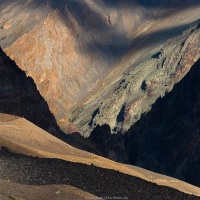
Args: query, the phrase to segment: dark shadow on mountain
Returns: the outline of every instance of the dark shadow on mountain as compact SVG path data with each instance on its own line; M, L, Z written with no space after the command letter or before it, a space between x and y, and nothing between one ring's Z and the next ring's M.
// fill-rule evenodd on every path
M108 57L114 60L120 60L120 55L122 56L124 52L128 48L134 50L136 46L138 50L146 49L145 48L167 40L175 37L183 33L182 32L197 22L194 22L170 28L164 28L155 32L151 33L143 34L136 37L132 40L128 39L126 34L122 32L118 32L113 27L109 27L108 23L103 19L93 10L85 3L81 2L73 2L69 1L67 5L68 13L64 8L60 8L61 15L64 23L74 31L74 36L77 32L68 15L70 11L70 13L78 23L80 28L82 29L83 33L90 33L93 38L85 42L81 35L76 36L79 44L84 43L84 49L83 53L85 52L91 54L99 54L99 50L104 58ZM108 32L110 34L112 42L108 45L103 45L104 37L104 32ZM100 35L100 39L95 38L96 35ZM106 3L110 5L112 4L110 0ZM113 6L117 6L117 1L112 1L116 3Z
M60 139L78 148L85 149L88 145L83 138L81 141L80 138L74 137L74 135L68 135L60 130L59 126L58 126L54 116L49 109L48 105L44 98L42 97L37 89L36 85L31 77L27 77L24 71L23 71L5 54L0 47L0 113L8 114L18 116L26 119L48 132Z
M53 115L49 109L48 105L44 98L42 97L37 89L36 85L31 77L27 77L24 71L17 67L14 61L13 61L5 54L0 47L0 113L2 113L21 117L26 119L48 132L67 143L77 148L86 150L87 151L93 151L94 153L98 153L92 148L92 144L81 136L80 134L76 135L75 134L69 135L61 131Z
M121 133L115 134L111 134L111 131L109 125L106 124L101 126L97 125L97 127L93 130L91 134L87 139L87 141L89 141L93 144L94 148L89 151L93 153L98 152L99 152L98 155L102 156L115 161L123 163L128 163L128 159L126 153L125 154L124 141L124 137Z
M152 45L157 46L155 45L161 43L170 39L173 39L178 36L183 34L187 34L192 32L197 29L197 27L200 21L200 19L194 22L185 24L170 28L166 28L147 34L140 35L132 40L131 44L129 47L130 50L138 50L136 51L142 50ZM191 29L191 32L187 31L187 33L184 33L187 29Z
M125 52L130 44L131 42L131 48L140 45L139 49L143 49L148 46L152 45L154 40L160 41L175 37L179 33L185 30L190 24L186 25L169 28L165 28L156 32L148 34L144 34L137 37L132 40L128 38L123 26L121 24L122 30L118 30L117 26L109 26L109 18L104 18L94 9L90 6L83 0L78 1L70 0L62 0L58 1L54 0L45 0L41 1L37 0L33 0L33 4L30 4L30 9L32 10L36 7L42 6L43 7L48 6L52 10L56 9L60 11L60 16L64 24L71 30L73 34L76 39L79 46L79 50L84 54L96 55L96 59L107 60L109 57L110 66L119 61L122 56ZM100 1L96 1L95 3L103 5L107 8L118 8L120 3L124 6L133 7L133 8L137 5L141 5L147 8L153 8L157 9L161 7L175 6L174 1L142 0L134 0L136 1L128 0L123 1L115 0L104 0ZM197 6L200 2L196 0L192 1L193 2L186 0L179 3L186 6L180 9L186 9L193 6ZM105 36L109 36L110 41L108 44L105 40ZM75 26L72 17L78 25L78 27ZM170 13L166 12L169 14L173 14L171 10ZM154 16L145 16L151 18ZM181 1L178 0L176 4ZM162 16L157 16L158 18Z
M198 0L161 0L163 1L159 0L123 0L124 5L131 6L136 5L140 5L146 8L169 8L182 5L187 5L188 7L196 5L199 5L200 3ZM103 0L103 2L106 6L110 7L114 7L120 5L118 4L122 2L119 0ZM102 3L102 1L98 1L96 2Z
M21 184L36 185L62 185L60 184L69 185L78 188L93 194L100 197L111 197L109 198L117 197L125 199L144 200L146 199L157 200L169 199L174 200L196 200L200 198L195 196L186 194L172 188L158 185L141 179L112 170L100 168L93 165L87 165L79 163L74 163L62 160L56 159L46 159L30 157L22 155L16 154L11 153L3 149L0 153L0 168L2 169L0 172L0 178L4 180L14 181Z
M25 72L18 68L14 61L13 61L3 52L0 47L0 113L3 113L18 116L25 118L43 129L54 135L58 137L60 129L59 128L53 115L50 111L47 103L44 99L40 94L32 78L26 76Z
M118 115L117 116L117 120L116 118L117 123L123 122L124 120L125 106L126 105L122 105L122 106Z
M109 18L103 19L100 14L93 10L85 3L80 1L81 2L71 2L66 5L68 6L64 8L60 8L61 17L63 21L66 25L74 34L80 47L84 46L83 53L94 55L98 55L104 59L108 58L112 60L119 60L119 58L127 47L130 41L124 32L117 31L116 27L111 27L108 22ZM79 31L74 25L69 15L73 16L73 19L75 19L79 26ZM109 35L111 42L107 43L105 40L105 36L108 37Z
M141 117L141 119L134 125L133 125L125 136L125 145L130 164L138 166L146 169L177 178L190 183L199 187L200 185L200 116L200 59L192 67L190 71L180 82L176 84L173 90L163 98L158 99L153 106L151 111Z
M93 124L93 121L96 115L99 114L100 110L99 112L99 108L97 108L93 113L91 119L91 121L87 124L90 126L94 125ZM96 125L95 123L94 126Z

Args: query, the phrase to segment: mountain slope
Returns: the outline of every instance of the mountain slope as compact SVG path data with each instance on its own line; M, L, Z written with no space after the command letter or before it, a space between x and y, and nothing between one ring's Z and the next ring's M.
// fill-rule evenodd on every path
M60 160L54 159L45 159L29 157L21 155L14 154L6 152L1 152L0 160L4 167L0 174L0 177L24 184L39 185L63 184L67 183L76 187L81 188L94 194L101 197L116 197L140 200L145 199L159 200L168 199L179 200L177 199L188 200L196 200L200 198L194 196L182 193L174 189L167 187L157 185L132 176L127 175L111 170L100 168L93 166L88 166L81 164L76 163L72 163ZM42 198L47 199L46 196Z
M50 111L47 103L44 99L40 94L32 78L26 76L25 72L20 69L16 66L15 62L10 59L0 48L0 112L18 116L24 117L50 133L55 135L59 138L59 132L60 130L53 115ZM6 118L3 120L7 120Z
M34 0L28 1L0 0L0 44L4 50L17 64L22 71L1 51L0 53L1 75L0 111L4 113L18 115L26 118L55 135L61 133L56 123L57 122L65 133L79 132L86 137L90 136L88 141L75 134L85 149L89 149L115 160L126 162L128 158L131 163L135 162L145 166L149 166L160 172L172 175L199 185L199 181L190 168L197 168L199 160L198 141L196 133L198 129L197 122L192 128L193 134L189 135L189 128L180 139L179 134L170 136L168 132L163 131L171 146L169 152L164 153L165 143L155 152L157 135L150 139L149 152L146 148L146 136L148 139L148 130L143 129L143 114L149 113L156 100L172 91L175 84L180 82L188 73L193 65L200 58L200 5L198 0L157 1L133 0L116 1L66 0L59 1L49 0L38 1ZM8 124L4 124L4 131L1 135L1 143L8 146L14 151L26 152L31 155L35 155L64 158L73 161L79 160L90 165L94 157L57 142L62 146L51 150L45 141L37 141L39 130L31 139L44 148L27 143L26 139L16 136L23 127L30 135L35 128L21 119L11 118L4 115L5 121L12 121L15 128L9 136ZM95 160L96 165L118 169L116 163L102 164L103 158ZM127 138L136 137L134 141L130 140L124 145L124 134L129 131ZM53 148L55 141L44 136L42 140L48 140ZM130 167L123 165L122 170L133 173ZM133 134L135 127L141 130L142 134ZM174 119L178 118L182 121L182 116L172 113ZM62 153L74 149L67 157ZM157 124L153 129L158 130L163 128ZM140 162L140 155L144 153L144 160ZM167 129L167 122L160 123ZM173 128L175 132L177 127L170 121ZM173 166L169 166L170 159L172 159ZM152 163L147 162L150 155ZM124 150L125 146L128 153L128 157ZM166 163L160 167L159 162ZM74 141L78 147L80 142ZM137 121L140 125L138 128Z
M27 75L32 77L36 83L39 90L42 95L47 101L58 122L63 126L68 123L68 119L70 115L69 109L76 105L84 98L88 96L103 78L109 69L119 60L122 53L127 46L129 40L128 35L131 30L139 25L140 21L143 21L143 16L141 8L136 6L129 9L125 8L124 3L119 3L120 5L113 8L108 8L103 1L62 1L58 3L55 1L41 1L41 3L34 1L41 10L44 5L51 8L53 12L49 12L48 16L31 28L10 44L3 48L11 58L16 61L17 65L26 72ZM41 12L33 9L36 16ZM9 29L14 31L14 23ZM137 20L133 23L131 23L133 17ZM16 6L21 6L21 0ZM7 23L6 13L4 23ZM26 10L31 6L28 4ZM23 60L20 55L24 55ZM29 24L28 20L24 23ZM60 99L59 103L56 99ZM5 4L5 8L8 6Z
M200 86L200 59L194 65L186 76L174 87L173 91L157 101L153 106L151 111L145 115L133 126L130 129L126 135L126 144L125 144L130 163L147 169L178 178L195 185L200 186L200 173L199 168L200 156L200 142L199 138L200 132Z
M175 188L188 193L193 194L200 195L200 189L196 187L180 181L173 178L150 172L145 170L122 164L106 159L90 153L79 150L65 143L37 127L33 124L24 119L13 119L15 120L5 122L1 121L0 124L1 131L0 138L0 145L7 148L14 152L28 155L46 158L54 158L64 160L75 163L81 163L88 166L89 168L92 164L98 167L103 168L114 170L122 173L141 178L148 181L167 186ZM1 166L2 166L3 162L0 162ZM19 176L15 176L16 179ZM50 159L48 163L49 166ZM88 168L85 166L86 170Z
M91 127L86 126L91 120L92 113L101 106L102 98L95 98L104 96L109 101L110 94L114 92L116 84L126 78L128 71L132 71L135 67L145 59L149 58L149 51L156 53L161 50L162 46L167 39L171 39L180 34L192 23L199 19L199 1L195 0L191 1L186 0L184 1L141 1L137 0L133 1L128 0L122 1L106 1L100 0L96 1L82 0L81 1L63 0L58 2L53 0L49 1L17 1L10 0L8 1L2 1L2 20L1 24L3 28L0 31L1 39L0 44L6 52L28 76L32 77L40 92L47 102L58 123L65 132L73 132L78 131L87 136L95 126L94 122ZM114 110L112 110L112 117L109 123L113 131L114 128L126 130L133 122L128 122L123 125L115 125L116 117L125 103L123 97ZM94 121L100 125L105 122L97 117ZM139 116L142 111L137 111L134 115ZM106 89L100 85L106 83ZM14 39L5 37L12 35ZM97 91L97 96L91 95ZM89 102L85 101L91 96ZM20 11L23 4L23 12ZM30 24L30 16L33 22ZM90 116L86 116L88 112Z
M0 197L2 197L2 200L9 200L13 199L18 200L22 200L26 199L33 200L39 200L37 199L44 200L52 199L61 200L65 199L76 200L84 200L86 196L87 197L93 199L97 198L97 196L95 196L89 193L77 188L73 187L69 185L41 185L43 186L34 185L20 184L10 180L5 180L0 179ZM99 199L101 200L100 196Z
M145 40L144 45L150 43L152 45L145 46L144 49L138 49L138 52L134 53L131 52L124 57L118 67L113 70L113 73L109 74L97 91L92 95L82 104L72 112L73 116L72 120L87 137L91 132L97 125L109 125L112 133L125 133L134 123L140 119L141 114L147 112L151 109L151 105L161 96L164 96L166 92L171 91L174 85L182 79L187 73L196 60L200 57L200 52L199 48L200 40L200 32L199 25L200 21L197 20L189 25L180 26L169 31L168 32L165 28L163 32L158 32ZM166 41L160 41L159 35L164 39L171 38ZM142 48L142 44L137 48Z

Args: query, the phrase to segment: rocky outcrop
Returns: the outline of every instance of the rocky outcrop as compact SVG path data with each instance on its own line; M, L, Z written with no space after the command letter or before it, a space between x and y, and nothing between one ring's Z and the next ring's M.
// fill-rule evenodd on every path
M200 173L199 169L200 159L200 141L199 137L200 131L199 107L200 93L199 83L200 71L200 60L198 59L186 76L178 83L177 83L172 91L166 94L163 98L159 98L153 105L151 110L145 114L143 114L140 120L133 125L127 133L123 134L119 133L115 134L111 134L111 130L108 125L98 126L94 129L88 138L93 144L93 148L87 149L89 151L119 162L127 163L144 168L159 173L174 177L190 183L197 186L200 186ZM145 82L143 84L145 90L147 90L147 86Z
M159 98L153 106L150 112L142 116L140 120L133 126L130 129L125 136L126 137L125 146L130 163L153 171L175 177L195 185L200 186L200 124L200 78L200 58L194 65L189 72L183 79L183 80L174 87L173 91L168 94L163 98Z
M199 0L193 0L160 1L154 0L149 1L137 0L133 1L127 0L123 1L65 0L58 1L52 0L22 0L16 1L12 0L6 1L2 0L0 8L1 13L0 28L0 45L11 59L13 59L24 72L34 80L40 93L44 97L62 130L66 132L80 132L87 137L97 125L109 124L113 133L120 131L124 132L140 118L141 113L148 111L152 103L167 90L171 90L174 83L179 81L187 72L187 66L191 66L196 59L197 52L193 52L194 56L191 60L187 54L187 64L182 57L194 47L189 43L198 43L195 34L187 33L180 35L200 17ZM183 66L186 70L172 77ZM100 111L94 116L96 109ZM145 82L146 88L142 87Z
M19 68L1 51L0 56L1 83L0 92L0 112L22 116L56 136L59 130L51 111L64 132L76 132L72 135L62 135L62 139L82 148L117 161L125 162L129 159L130 163L148 167L195 184L199 186L199 180L190 169L196 169L199 164L199 141L197 137L198 127L195 117L198 113L197 96L190 94L197 86L191 81L190 91L185 90L189 85L182 83L191 76L197 81L193 67L191 73L187 75L193 64L200 58L200 8L198 0L157 1L129 0L119 1L63 0L59 1L49 0L18 0L2 0L0 6L0 44L4 50L17 64ZM153 118L158 112L161 117L161 111L171 113L167 115L168 120L159 117ZM192 101L186 100L187 105L183 102L177 103L178 99L184 94L184 100L189 96ZM81 137L77 132L87 137L90 136L88 140ZM179 114L185 111L185 119ZM179 85L170 93L177 82ZM170 105L164 101L169 98ZM124 137L126 137L126 143L124 147ZM163 107L160 102L165 102ZM179 108L177 113L174 108ZM169 152L164 151L169 147ZM172 166L167 164L172 161ZM179 86L181 93L177 91ZM128 154L126 157L125 148ZM165 98L157 101L161 97ZM191 131L191 135L187 135Z
M50 111L47 103L44 99L40 94L36 87L35 83L31 77L27 77L24 71L23 71L17 67L14 61L10 60L10 59L0 48L0 113L10 114L26 118L27 119L43 129L54 135L58 137L60 129L59 128L54 117Z
M121 73L121 77L119 77L119 72L114 72L109 76L98 90L83 104L73 111L73 116L72 120L87 137L97 125L101 126L105 124L109 125L112 133L116 133L120 132L125 133L133 124L139 120L142 114L151 110L151 105L155 102L157 98L161 97L172 90L173 86L183 78L187 73L196 60L200 57L200 52L199 48L200 42L200 36L199 21L195 21L191 26L184 26L175 30L174 29L168 32L168 34L173 34L177 31L180 33L173 38L166 41L162 44L158 43L157 46L151 45L147 48L149 52L144 51L143 57L139 58L135 62L134 64L128 63L132 65L126 71L122 73L123 69L126 66L123 59L118 69ZM150 37L156 43L155 36L158 37L159 34Z
M26 5L21 15L24 14L30 15L28 9L31 9L34 16L40 15L43 9L46 17L41 18L37 20L33 16L34 23L29 27L30 22L28 17L24 19L24 25L19 20L19 26L14 25L18 22L12 23L7 29L3 28L0 32L7 34L9 30L15 35L17 26L23 30L27 27L27 31L20 32L20 37L16 36L15 41L4 38L0 43L6 52L17 64L20 68L26 72L27 76L31 76L35 82L41 94L47 101L51 111L55 116L60 126L67 132L69 129L71 114L70 109L78 104L92 92L99 84L110 69L119 59L131 40L131 31L136 28L139 30L141 21L148 21L142 13L144 9L139 5L127 7L127 2L119 2L114 7L108 6L106 2L87 1L83 0L79 1L45 1L31 1L37 5L37 9L32 7L30 3ZM8 11L2 13L4 20L1 27L6 27L10 20L18 19L18 15L6 4L2 6ZM20 3L13 3L14 8L20 7ZM6 18L8 14L11 15L10 19ZM7 39L7 45L4 44ZM13 12L13 15L9 14Z
M184 23L190 23L197 20L199 11L197 6L193 8L198 2L197 0L190 1L186 0L182 4L180 0L172 1L141 1L137 0L133 1L128 0L122 1L66 0L57 1L53 0L22 0L16 1L12 0L6 1L2 0L0 9L1 13L0 30L0 44L6 52L28 76L32 77L38 89L47 102L59 125L66 132L80 132L86 135L94 129L90 127L85 127L85 123L81 118L74 120L82 109L82 105L96 90L103 83L107 83L106 78L108 74L115 83L123 80L122 76L127 69L134 63L132 58L136 53L138 58L148 56L148 51L152 51L152 49L147 48L145 52L141 51L140 47L152 46L150 39L157 45L154 40L159 38L154 34L161 30L164 35L166 29L184 25ZM109 123L112 130L116 127L118 128L127 129L127 123L124 128L120 125L113 125L123 105L126 111L127 105L122 98L121 101L113 113L113 117ZM84 117L87 121L86 123L90 122L92 113L100 106L101 100L98 100L98 105L94 102L90 103L94 109L90 108L90 116ZM117 64L128 49L132 49L129 53L130 57L123 58L123 62L119 65ZM101 118L99 121L97 118L93 120L100 125L104 123ZM114 88L109 83L107 87L113 94ZM167 37L163 37L165 40L173 37L170 32ZM148 42L144 42L145 38L149 38ZM149 37L149 34L155 38ZM171 15L171 19L167 18ZM141 62L140 58L137 62Z

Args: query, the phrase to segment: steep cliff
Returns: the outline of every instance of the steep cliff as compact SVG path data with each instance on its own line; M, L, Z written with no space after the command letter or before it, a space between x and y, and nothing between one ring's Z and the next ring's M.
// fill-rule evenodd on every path
M23 117L29 120L40 127L58 137L60 129L59 128L54 117L50 111L47 103L44 99L40 94L36 87L35 83L31 77L27 77L24 71L23 71L17 67L14 61L10 60L10 58L6 56L6 54L0 48L0 113L10 114Z
M0 43L4 48L6 52L28 76L33 78L41 94L47 101L50 108L63 130L68 131L69 118L71 117L71 113L70 109L78 104L92 92L97 87L111 67L120 60L122 54L130 42L133 34L133 29L141 30L144 28L139 23L149 21L143 13L145 9L139 4L134 6L128 1L119 2L115 4L108 6L106 1L69 1L32 1L23 5L24 9L20 15L16 15L17 11L11 10L10 5L5 2L3 5L5 12L2 12L3 19L1 32L3 37ZM30 22L27 16L22 23L20 19L21 15L30 15L29 9L32 9L34 23L30 26ZM21 8L24 1L15 2L11 1L14 8ZM9 37L5 38L5 35L9 35L9 31L16 36L12 41ZM17 27L21 27L20 35L15 35ZM43 8L44 10L43 18L37 19L35 16L41 15ZM13 21L7 29L3 28L11 21ZM78 130L74 127L73 131Z
M150 112L142 116L142 118L133 126L130 129L126 135L125 147L131 164L139 166L160 173L169 175L185 181L195 185L200 186L200 124L200 58L194 65L189 72L183 79L183 80L174 87L173 91L168 94L163 98L159 98L153 106Z
M83 104L73 111L73 121L87 137L97 125L101 126L105 124L109 125L112 133L116 133L120 132L124 133L136 122L140 119L141 114L145 113L151 110L151 105L155 102L157 98L164 96L168 92L172 90L173 86L183 78L197 59L200 57L200 51L199 47L200 43L200 32L199 25L200 21L196 21L190 25L187 25L163 32L159 32L152 36L147 37L147 42L151 43L142 50L135 56L130 53L123 58L120 64L104 81L95 93ZM162 38L171 38L162 42L161 42ZM155 40L160 35L162 35L161 39ZM142 57L137 58L138 55Z
M158 63L155 58L147 62L147 60L162 49L165 41L173 38L179 35L200 17L200 12L199 1L195 0L175 1L161 1L153 0L149 1L139 0L110 1L98 0L63 0L59 1L51 0L21 0L17 1L11 0L7 1L1 0L0 44L6 52L28 76L31 76L36 84L38 89L47 102L59 125L66 132L80 132L85 135L89 135L96 125L102 125L106 121L114 132L121 129L126 130L135 121L128 118L139 118L140 114L148 110L143 107L133 113L131 107L139 99L143 97L138 85L135 98L127 102L127 95L115 91L117 86L121 82L133 76L137 84L142 85L141 81L150 81L149 75L155 71L155 67ZM149 71L139 81L136 77L136 71L140 68L144 68L144 71ZM116 116L126 110L127 115L124 122L120 121L121 119ZM91 115L99 108L101 114L91 119ZM118 103L111 94L119 93L120 98ZM111 110L109 109L109 101L115 102L116 106ZM111 112L113 117L101 119L100 115L106 116ZM173 43L167 51L175 48ZM162 54L162 58L158 59L161 63L165 56ZM159 69L155 74L157 73L166 74ZM145 107L148 107L159 95L156 97ZM103 96L105 100L101 106ZM147 64L152 70L147 69ZM128 77L129 72L133 73ZM93 124L89 122L93 120ZM87 126L88 122L91 126Z

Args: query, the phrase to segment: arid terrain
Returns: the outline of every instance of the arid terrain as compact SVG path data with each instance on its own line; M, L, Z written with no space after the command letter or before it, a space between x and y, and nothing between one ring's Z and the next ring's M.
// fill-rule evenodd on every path
M200 122L200 110L199 106L200 98L199 82L200 70L200 4L199 0L78 0L0 0L0 199L86 199L103 198L111 196L123 196L129 199L199 199L200 193Z
M200 58L192 67L188 74L175 86L172 92L157 100L156 104L152 107L151 111L142 117L140 121L130 128L129 132L126 135L126 150L131 164L146 168L147 169L175 177L200 187L200 173L199 169L200 159L199 155L200 155L199 147L200 143L199 134L199 128L200 120L199 115L200 101ZM151 129L147 128L151 126Z
M194 30L198 24L200 10L198 1L179 0L158 2L154 0L148 1L133 1L129 0L121 1L106 1L100 0L94 1L84 0L78 1L74 0L50 1L27 1L23 0L17 1L1 1L1 24L2 28L0 32L0 44L5 51L28 76L32 77L40 93L44 97L62 130L66 132L78 131L82 134L89 135L97 125L108 124L114 133L121 129L125 131L139 119L141 114L147 111L153 102L167 90L171 90L174 84L180 80L187 72L199 55L198 49L192 54L192 58L189 59L191 51L183 59L181 55L186 54L187 48L195 49L194 44L198 46L198 33L189 33L192 25ZM140 87L144 80L149 84L155 82L153 87L162 86L155 88L153 97L145 96ZM122 123L117 121L117 117L124 105L126 113L125 119ZM158 52L163 52L158 59L151 57ZM98 108L100 113L91 118ZM110 103L115 103L115 107L109 107ZM170 77L171 73L178 74L174 77ZM127 89L121 89L127 84ZM181 43L186 43L182 48ZM133 108L138 103L137 109ZM115 96L121 97L115 100Z
M4 147L0 152L0 193L6 196L10 195L15 197L29 199L38 199L35 197L43 197L40 199L47 199L46 193L51 199L55 194L59 198L64 199L63 195L70 195L75 199L79 194L81 199L94 195L103 197L119 195L128 196L130 200L132 195L136 199L143 199L147 198L156 199L199 199L199 197L191 196L184 194L185 193L200 195L200 189L196 187L173 178L154 173L135 167L115 162L84 151L79 150L65 143L24 119L12 116L1 114L0 117L1 132L0 139L0 146ZM17 154L10 153L4 150L5 147L13 152L28 155L24 156ZM48 158L52 159L41 159L33 157ZM170 188L174 188L184 192L184 193L178 191ZM74 189L69 186L72 186L80 189ZM18 191L15 187L19 188L22 192ZM89 194L82 191L86 191L92 194ZM13 184L14 188L10 188ZM40 190L40 194L36 193ZM30 189L33 192L29 193ZM29 196L34 193L34 196ZM70 196L66 199L71 199ZM162 186L169 186L169 188ZM157 184L149 183L152 182Z

